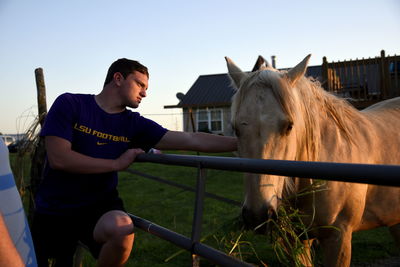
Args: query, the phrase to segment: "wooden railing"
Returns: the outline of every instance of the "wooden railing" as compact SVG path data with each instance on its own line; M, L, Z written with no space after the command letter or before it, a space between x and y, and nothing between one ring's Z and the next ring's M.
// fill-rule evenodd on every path
M395 97L400 96L400 56L385 56L385 51L382 49L380 57L333 62L328 62L326 57L323 58L322 71L322 77L323 85L325 89L347 99L358 108L362 108L383 100Z

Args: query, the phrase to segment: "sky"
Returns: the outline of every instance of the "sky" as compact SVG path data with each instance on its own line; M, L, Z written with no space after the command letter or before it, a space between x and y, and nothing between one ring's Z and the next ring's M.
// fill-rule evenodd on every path
M271 1L209 0L193 1L183 0L109 1L95 0L44 1L0 0L0 132L4 134L24 133L37 114L37 96L34 69L43 68L46 87L47 105L49 109L57 96L65 92L95 94L101 91L108 68L113 61L123 57L138 60L149 68L150 76L148 94L136 111L172 130L182 130L181 109L164 109L164 105L174 105L179 102L175 95L179 92L186 93L200 75L227 73L224 57L228 56L243 70L251 70L259 54L268 59L275 54L277 68L292 68L307 55L312 54L310 65L320 65L324 56L330 61L380 56L380 50L385 50L386 55L400 54L400 0Z

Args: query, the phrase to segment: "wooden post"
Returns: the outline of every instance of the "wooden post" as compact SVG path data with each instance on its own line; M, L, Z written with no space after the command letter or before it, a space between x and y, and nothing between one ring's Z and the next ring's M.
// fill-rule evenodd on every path
M383 99L387 99L388 97L388 92L386 86L386 82L385 82L387 78L386 76L385 65L386 67L385 60L385 51L383 50L381 50L381 57L379 62L380 72L381 79L380 80L381 92L383 96Z
M362 72L363 74L362 79L363 77L362 81L364 93L366 97L365 96L366 101L370 100L371 98L371 97L368 90L367 79L368 79L367 76L368 75L366 63L364 57L362 59Z
M386 57L385 52L383 49L381 52L381 56L383 59L383 66L384 80L384 84L385 88L388 98L392 98L396 96L397 96L394 89L391 85L391 78L389 69L389 65L390 57Z
M28 220L30 224L32 221L33 215L35 207L34 204L34 200L37 190L42 178L42 173L44 165L45 157L45 153L44 138L38 136L38 143L33 153L31 163L31 168L30 172L31 176L30 187L30 196L29 201ZM37 90L38 112L39 122L42 127L47 113L46 95L46 91L43 72L42 68L35 69L35 74Z
M43 70L42 68L39 68L35 69L35 74L37 90L37 95L38 109L39 121L42 128L44 122L45 116L45 114L47 114L46 93L45 81L44 80Z
M359 96L363 96L359 98L362 98L364 102L365 101L367 100L367 94L365 92L365 88L364 86L361 78L362 76L361 69L360 71L361 60L358 60L358 58L356 58L356 71L358 87Z
M325 57L323 57L322 72L322 84L326 91L329 91L330 88L329 87L328 70L328 65L327 58Z

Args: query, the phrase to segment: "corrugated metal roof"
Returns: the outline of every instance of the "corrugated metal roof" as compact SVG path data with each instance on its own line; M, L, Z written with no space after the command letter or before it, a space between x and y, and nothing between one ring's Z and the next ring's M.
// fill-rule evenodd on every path
M196 107L219 106L230 106L232 97L234 95L235 91L234 87L232 87L230 78L229 78L228 74L213 74L211 75L202 75L197 79L177 106L170 106L173 107ZM322 75L322 66L309 66L307 70L306 76L311 76L317 79L320 79Z
M305 76L309 77L310 76L321 81L322 77L322 66L318 65L320 66L308 66L306 72ZM284 68L282 69L279 70L287 71L291 69L292 68Z
M231 105L231 99L235 92L235 89L231 85L231 81L228 74L216 74L212 75L201 75L195 82L183 98L178 105L178 107L207 106L216 106Z
M316 79L320 80L321 83L322 81L322 66L308 66L306 73L306 76L310 76L315 78Z

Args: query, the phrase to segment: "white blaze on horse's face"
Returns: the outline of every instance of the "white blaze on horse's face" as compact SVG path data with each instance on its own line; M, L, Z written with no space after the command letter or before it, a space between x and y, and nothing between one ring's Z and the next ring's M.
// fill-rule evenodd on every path
M285 85L291 85L304 73L296 71L283 74L274 69L269 66L261 65L258 72L248 73L242 72L231 60L227 58L229 72L234 84L238 89L234 97L232 105L232 121L238 140L239 153L241 157L252 158L275 159L295 159L296 155L296 133L293 115L289 115L281 104L277 95L277 92L273 90L273 86ZM253 174L246 174L245 181L245 193L244 212L255 221L261 221L253 223L261 223L267 216L267 212L276 212L279 202L283 194L286 178L277 176Z

